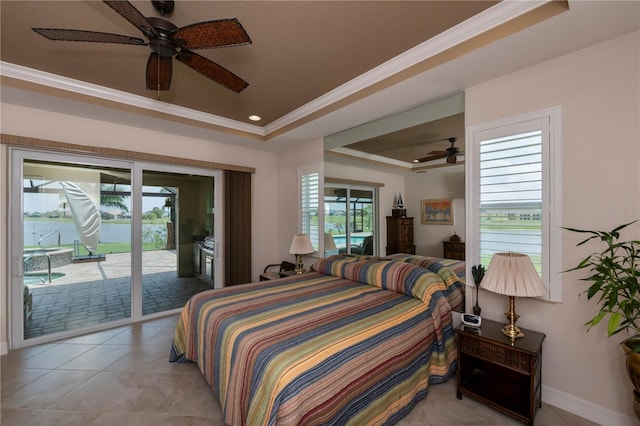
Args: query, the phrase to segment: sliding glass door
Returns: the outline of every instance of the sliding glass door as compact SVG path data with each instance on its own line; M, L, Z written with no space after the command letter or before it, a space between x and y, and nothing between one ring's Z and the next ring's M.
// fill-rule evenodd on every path
M215 287L220 255L214 250L220 230L216 234L214 182L220 173L215 171L113 160L75 155L65 155L16 149L11 151L12 164L11 185L11 220L10 243L12 255L11 273L12 347L19 347L139 320L144 316L155 316L180 309L192 294ZM204 256L201 247L204 240L211 242L210 256Z
M130 194L131 181L130 164L94 160L90 163L78 158L22 152L15 157L13 200L20 201L11 205L13 258L12 285L14 320L18 317L22 320L21 334L25 340L131 318L131 292L132 284ZM108 191L107 186L118 191Z
M215 242L214 233L214 177L143 169L142 175L142 209L143 213L142 236L142 313L146 315L181 308L192 294L205 290L214 288L215 276L215 249L207 250L205 242Z
M376 217L376 188L361 187L333 184L325 184L324 193L325 223L325 255L340 253L367 255L377 255L377 236L375 231Z

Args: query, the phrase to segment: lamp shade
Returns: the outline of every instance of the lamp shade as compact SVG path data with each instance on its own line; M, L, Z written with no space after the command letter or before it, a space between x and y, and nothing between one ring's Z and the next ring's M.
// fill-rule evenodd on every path
M325 251L336 250L337 250L337 247L334 240L332 235L329 233L324 232L324 245Z
M494 254L489 266L480 286L485 289L496 293L510 296L525 297L537 297L548 293L539 275L529 257L525 254L513 253L498 253Z
M293 238L289 251L290 254L309 254L315 251L310 240L309 236L306 234L296 234Z

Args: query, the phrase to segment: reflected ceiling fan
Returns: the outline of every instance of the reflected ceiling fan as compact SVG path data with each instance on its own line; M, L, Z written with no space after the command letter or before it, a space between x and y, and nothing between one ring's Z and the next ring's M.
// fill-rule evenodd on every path
M249 84L229 70L214 62L192 51L192 50L234 46L250 44L251 40L245 30L236 18L221 19L196 23L179 28L165 19L156 17L144 17L129 1L103 1L141 31L147 41L139 38L122 35L89 31L67 29L31 28L38 34L51 40L127 44L148 46L152 49L146 67L146 89L151 90L169 90L172 77L173 57L197 72L237 93L243 91ZM152 1L154 7L163 17L174 10L174 1Z
M456 164L457 160L457 155L462 154L459 149L459 148L454 145L457 140L456 136L451 138L436 140L428 143L448 140L451 144L451 146L445 150L441 151L431 151L427 156L417 159L413 160L413 163L421 163L443 158L446 158L446 162L449 164Z

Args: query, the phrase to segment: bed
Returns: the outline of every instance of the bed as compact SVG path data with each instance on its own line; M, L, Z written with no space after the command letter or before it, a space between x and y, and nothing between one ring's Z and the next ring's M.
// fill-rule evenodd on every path
M408 262L336 255L316 262L311 272L296 276L202 292L192 297L184 307L177 325L171 350L170 361L195 362L221 405L225 423L232 425L393 424L409 412L418 401L426 396L428 385L446 381L455 371L457 357L449 298L454 297L449 285L436 273Z

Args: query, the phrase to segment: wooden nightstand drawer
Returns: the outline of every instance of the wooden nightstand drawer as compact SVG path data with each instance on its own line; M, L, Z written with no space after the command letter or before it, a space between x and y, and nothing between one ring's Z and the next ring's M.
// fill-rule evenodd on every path
M446 258L452 259L465 260L465 243L460 241L443 241L443 257Z
M502 365L514 368L526 373L530 373L530 356L519 351L511 350L502 346L498 346L493 343L480 340L467 338L466 336L460 335L460 339L461 351L479 358Z

